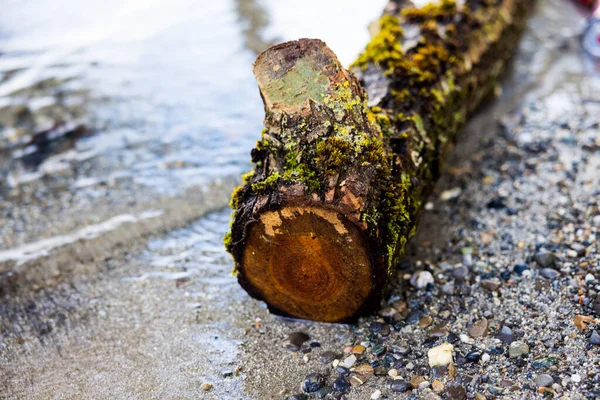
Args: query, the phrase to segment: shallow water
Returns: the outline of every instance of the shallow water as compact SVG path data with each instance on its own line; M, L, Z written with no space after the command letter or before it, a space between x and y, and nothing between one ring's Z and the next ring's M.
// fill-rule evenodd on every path
M260 134L263 107L250 69L256 52L272 41L306 36L326 39L346 64L353 60L368 38L366 25L381 12L384 1L370 2L368 6L359 1L327 2L225 1L208 2L175 1L170 3L132 0L125 1L83 2L64 0L57 2L34 1L30 2L8 1L0 17L0 115L4 116L0 137L1 158L0 173L8 189L57 176L68 176L68 190L93 190L100 185L116 180L127 180L170 195L177 195L190 186L204 185L218 177L235 176L248 167L248 150ZM73 128L53 133L54 138L41 138L44 131L64 124L85 125L85 133L72 135Z

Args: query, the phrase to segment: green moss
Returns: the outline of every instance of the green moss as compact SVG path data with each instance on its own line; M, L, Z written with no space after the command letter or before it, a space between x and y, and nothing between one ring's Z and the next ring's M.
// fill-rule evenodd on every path
M281 177L279 173L273 173L273 174L264 179L264 180L256 182L251 185L252 189L255 193L258 193L266 191L268 189L272 189L276 187L278 182Z
M392 15L385 15L379 19L380 29L377 35L370 41L365 50L357 59L352 66L360 67L364 69L371 63L383 66L395 60L399 61L403 59L404 55L401 45L401 40L404 33L398 18Z
M228 231L223 238L223 242L225 247L228 251L230 251L232 243L232 238L231 231Z

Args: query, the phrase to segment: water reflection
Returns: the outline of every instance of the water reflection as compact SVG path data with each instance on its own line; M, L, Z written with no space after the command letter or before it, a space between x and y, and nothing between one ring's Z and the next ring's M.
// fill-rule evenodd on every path
M280 41L278 38L265 39L265 30L269 22L269 17L267 12L263 5L258 1L254 0L235 0L235 5L236 11L239 16L239 20L244 38L245 47L257 54L258 54L273 44Z
M367 24L380 13L385 0L367 4L359 0L322 2L236 0L198 3L187 0L168 2L131 0L95 2L33 0L29 2L10 1L0 16L0 27L4 33L0 38L0 181L16 194L25 186L36 186L47 191L92 189L98 185L116 186L135 195L135 187L146 187L160 194L176 196L190 187L201 186L224 177L237 176L249 167L249 150L260 133L263 115L262 106L251 69L256 54L275 41L306 37L320 37L327 41L347 64L352 60L368 40ZM83 126L85 131L77 129L65 134L52 135L63 126Z

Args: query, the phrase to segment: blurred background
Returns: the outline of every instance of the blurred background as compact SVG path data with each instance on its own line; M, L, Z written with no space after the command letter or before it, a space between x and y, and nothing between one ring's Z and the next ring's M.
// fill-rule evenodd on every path
M274 1L268 0L194 1L144 1L136 0L91 2L70 0L48 1L4 0L0 17L0 183L0 196L25 190L68 190L93 202L110 192L108 188L115 186L129 195L136 189L148 194L176 196L191 187L204 185L229 176L237 176L249 166L249 150L260 134L262 123L262 106L250 67L257 54L273 42L302 37L317 37L325 40L346 65L352 61L368 40L367 24L380 14L386 1Z

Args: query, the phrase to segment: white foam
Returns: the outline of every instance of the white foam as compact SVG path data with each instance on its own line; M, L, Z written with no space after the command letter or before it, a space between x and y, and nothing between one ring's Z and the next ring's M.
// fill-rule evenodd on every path
M89 225L76 231L66 235L55 236L30 243L8 250L0 251L0 262L16 261L18 265L22 265L30 261L47 255L56 249L80 240L88 240L96 238L103 234L114 230L127 223L134 223L143 220L157 217L163 214L163 210L151 210L141 213L137 216L130 214L125 214L119 215L97 224Z

